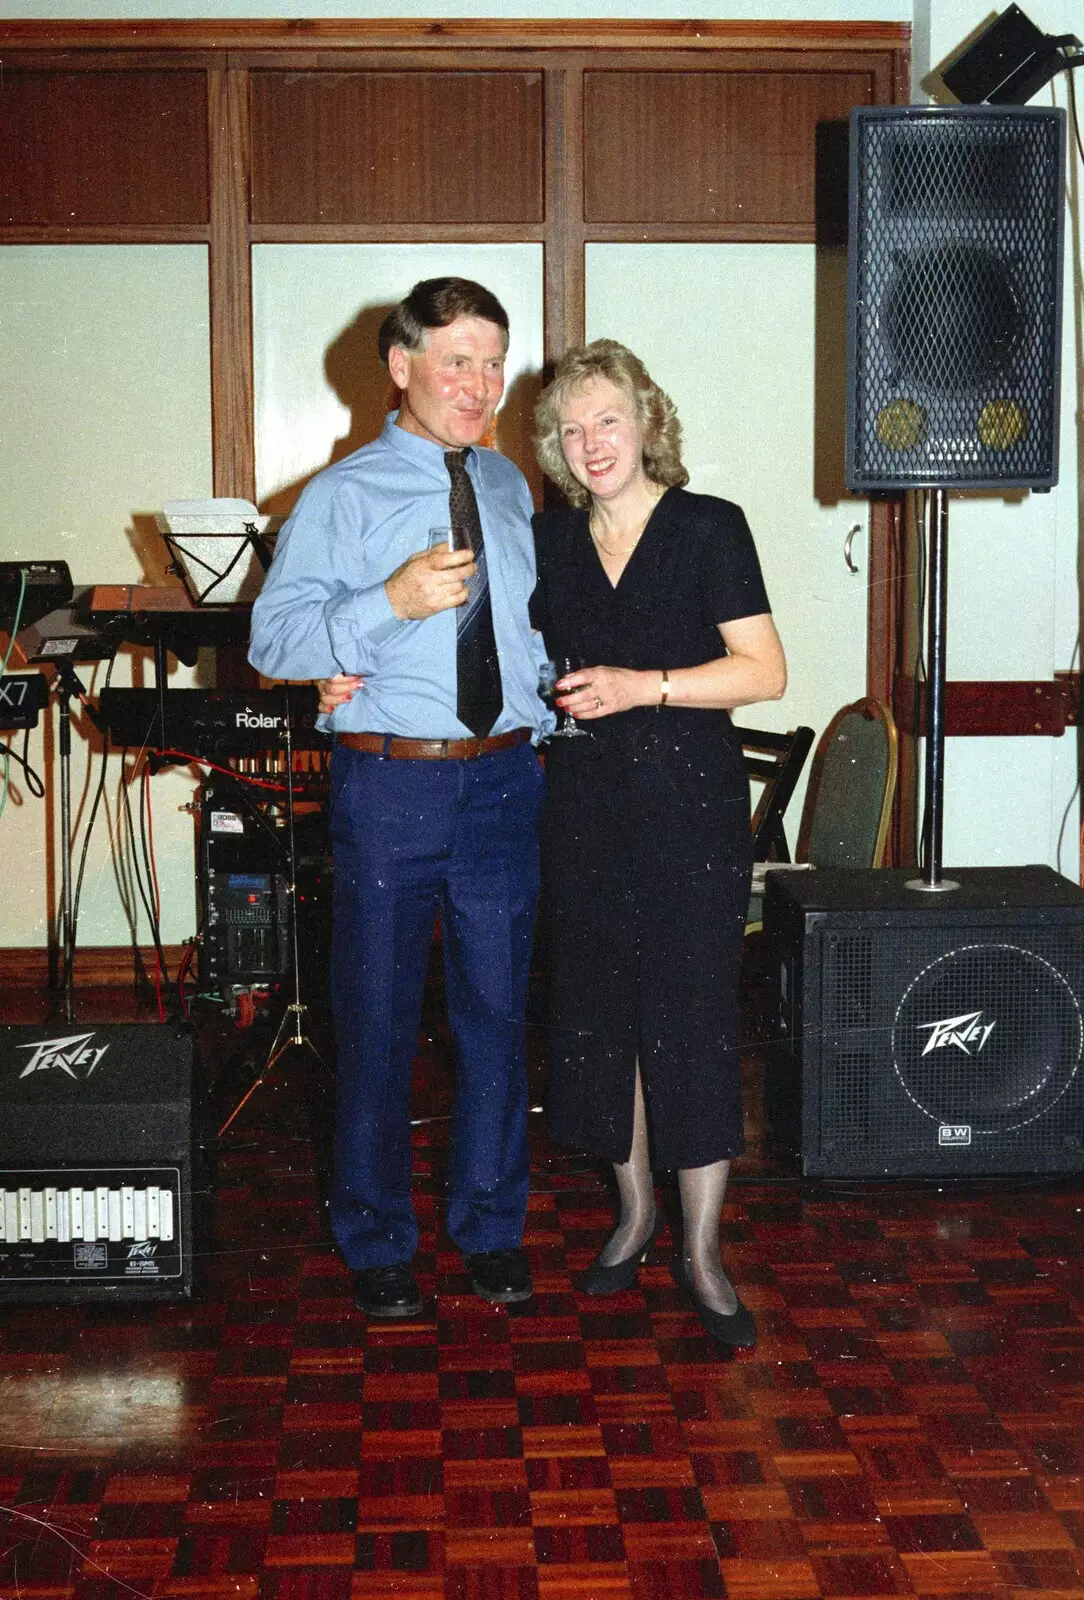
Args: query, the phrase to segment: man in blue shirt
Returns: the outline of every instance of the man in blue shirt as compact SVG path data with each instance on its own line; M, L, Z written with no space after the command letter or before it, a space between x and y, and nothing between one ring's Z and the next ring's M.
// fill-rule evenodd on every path
M332 1226L355 1279L355 1303L374 1317L417 1316L422 1303L411 1265L419 1235L411 1199L410 1086L434 916L440 914L449 1018L459 1060L448 1163L446 1224L478 1294L500 1303L527 1299L533 1287L521 1246L527 1194L525 1005L538 876L536 833L543 778L532 746L547 717L536 692L541 644L530 629L527 604L535 583L529 490L517 467L494 451L479 448L503 393L509 321L497 298L469 279L443 278L419 282L381 325L378 350L403 398L378 438L310 481L279 537L274 562L253 609L250 661L264 675L289 679L357 675L365 685L332 713L331 827L335 868L332 993L338 1055ZM471 547L450 549L451 526Z

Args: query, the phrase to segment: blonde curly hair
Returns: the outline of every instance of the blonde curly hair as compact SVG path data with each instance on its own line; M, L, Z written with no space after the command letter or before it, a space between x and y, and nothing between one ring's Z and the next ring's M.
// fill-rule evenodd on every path
M558 487L574 507L587 507L591 495L570 471L561 446L559 410L568 397L599 377L607 379L626 395L643 432L643 467L649 479L666 487L685 485L690 477L681 460L681 426L672 400L651 378L642 362L626 347L611 339L602 339L568 350L558 361L552 380L539 398L534 412L536 457L542 470Z

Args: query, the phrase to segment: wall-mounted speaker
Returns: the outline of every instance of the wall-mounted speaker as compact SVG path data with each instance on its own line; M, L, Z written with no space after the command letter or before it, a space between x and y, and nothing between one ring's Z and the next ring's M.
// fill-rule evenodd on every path
M860 493L927 486L1049 489L1057 480L1065 147L1065 113L1055 108L970 106L958 107L860 107L851 112L848 266L848 368L845 471L849 488Z
M932 894L909 889L904 871L773 871L767 878L764 931L778 986L766 1092L769 1122L800 1153L802 1173L835 1177L1024 1175L1084 1169L1084 891L1046 867L952 870L960 888Z

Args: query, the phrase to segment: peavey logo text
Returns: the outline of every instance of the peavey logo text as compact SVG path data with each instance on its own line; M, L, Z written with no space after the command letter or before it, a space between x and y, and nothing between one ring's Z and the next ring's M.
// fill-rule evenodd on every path
M917 1026L917 1030L930 1029L930 1036L922 1052L923 1057L934 1050L954 1045L969 1055L980 1053L996 1025L996 1021L983 1025L982 1010L973 1012Z
M127 1260L149 1260L155 1256L157 1248L155 1243L148 1241L134 1242L128 1246Z
M57 1067L73 1079L88 1078L109 1048L108 1044L95 1048L89 1043L95 1035L91 1032L59 1039L44 1040L32 1045L21 1045L16 1048L35 1052L19 1077L23 1078L35 1072Z

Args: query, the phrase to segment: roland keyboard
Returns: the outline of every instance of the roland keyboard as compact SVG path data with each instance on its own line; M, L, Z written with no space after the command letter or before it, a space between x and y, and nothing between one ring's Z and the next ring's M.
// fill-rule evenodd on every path
M286 723L286 697L281 689L219 690L167 689L161 697L155 688L104 688L100 697L100 720L115 747L173 749L209 757L259 753L283 748ZM316 690L307 684L290 687L289 695L291 739L294 749L331 749L331 740L314 727L318 711ZM163 733L161 713L164 704L165 728Z

